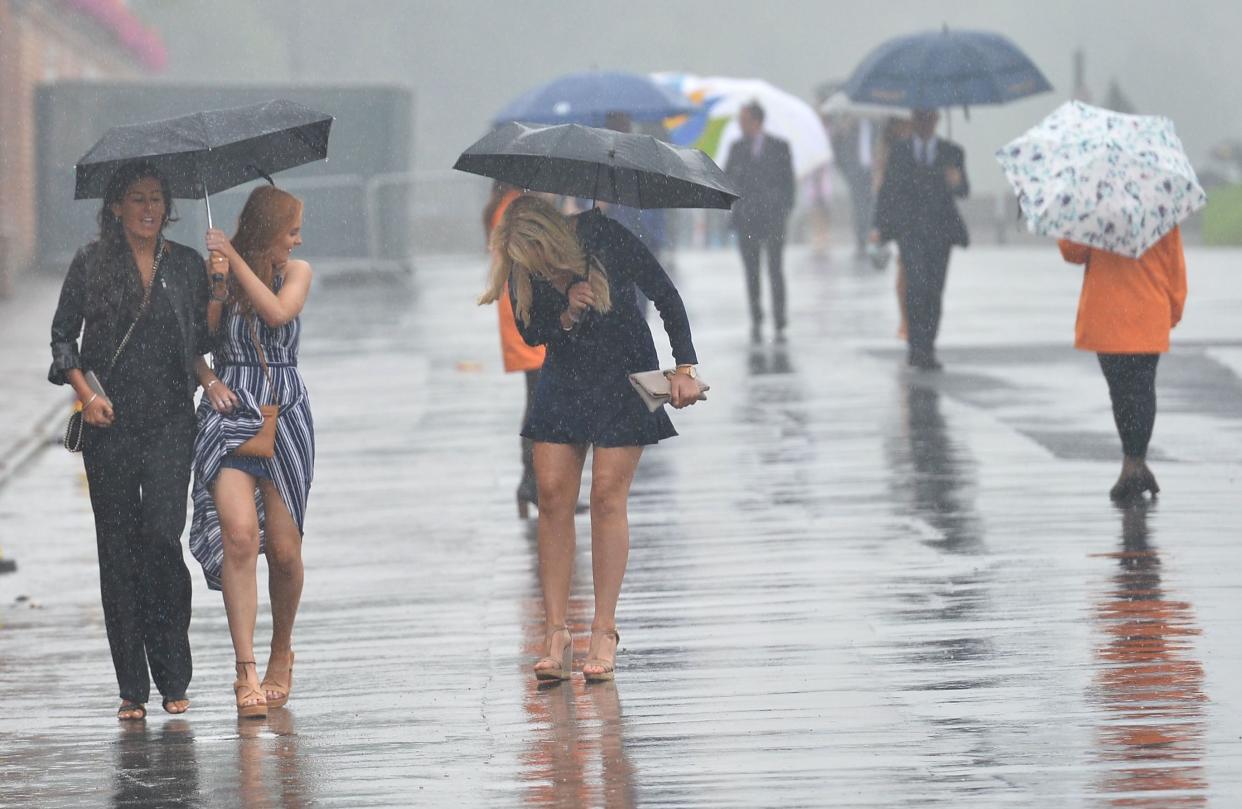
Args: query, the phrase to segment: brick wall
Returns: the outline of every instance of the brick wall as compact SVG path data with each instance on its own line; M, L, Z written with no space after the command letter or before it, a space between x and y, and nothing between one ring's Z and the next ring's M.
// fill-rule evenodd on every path
M28 267L34 257L36 225L36 128L34 104L35 89L39 84L72 79L122 79L142 76L142 71L133 55L122 49L106 32L100 31L90 19L60 3L23 0L0 0L0 296L6 293L16 277Z

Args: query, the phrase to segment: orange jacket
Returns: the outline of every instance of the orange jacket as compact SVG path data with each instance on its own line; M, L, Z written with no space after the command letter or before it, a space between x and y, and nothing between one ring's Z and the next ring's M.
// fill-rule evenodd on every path
M1058 241L1065 261L1086 265L1076 324L1075 347L1086 351L1124 354L1163 353L1169 350L1169 332L1181 319L1187 292L1186 268L1180 230L1175 227L1137 260L1065 240Z
M497 303L497 307L503 360L505 372L521 372L540 369L544 363L545 346L529 346L518 332L513 308L510 299L507 284ZM499 223L510 203L521 194L517 191L512 191L504 197L494 212L490 226L493 230Z

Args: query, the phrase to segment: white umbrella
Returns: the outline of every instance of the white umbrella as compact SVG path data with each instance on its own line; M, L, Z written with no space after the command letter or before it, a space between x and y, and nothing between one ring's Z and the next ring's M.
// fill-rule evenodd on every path
M843 90L832 93L819 107L819 113L831 115L846 115L858 118L882 119L893 118L909 118L910 112L904 109L852 101Z
M1032 232L1067 239L1136 259L1207 201L1171 120L1162 116L1125 115L1074 101L1062 105L1034 128L997 151L996 156L1018 196L1020 207Z
M756 100L765 110L765 130L789 142L796 176L803 177L832 161L831 147L819 116L811 105L801 99L762 80L721 77L702 77L686 74L655 74L654 78L662 84L674 86L688 98L699 100L708 108L707 114L712 120L726 119L718 141L699 145L722 166L731 145L742 137L737 116L743 105Z

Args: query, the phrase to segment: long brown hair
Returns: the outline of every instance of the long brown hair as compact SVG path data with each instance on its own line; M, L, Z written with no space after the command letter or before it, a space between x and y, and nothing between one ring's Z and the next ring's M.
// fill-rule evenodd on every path
M495 302L504 292L506 280L511 285L515 300L515 316L524 323L528 323L533 297L531 277L536 276L554 285L582 281L588 282L595 297L594 309L604 314L611 309L611 298L606 271L596 258L586 255L569 220L545 200L532 195L518 197L509 204L501 221L491 235L492 264L487 286L477 302L484 304Z
M273 186L261 186L254 189L247 200L239 217L237 230L232 239L233 246L260 280L270 289L274 289L274 280L278 266L283 266L284 256L277 258L272 251L278 239L292 228L303 208L302 201L288 192ZM234 278L230 278L229 299L243 314L250 315L254 310L254 306Z

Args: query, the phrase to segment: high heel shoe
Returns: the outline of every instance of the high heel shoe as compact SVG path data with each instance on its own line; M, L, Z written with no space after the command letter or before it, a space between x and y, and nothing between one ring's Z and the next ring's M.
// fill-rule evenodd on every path
M572 659L573 653L571 633L566 625L560 625L548 629L546 633L546 648L550 651L554 651L552 646L553 638L557 633L565 633L565 644L561 647L559 658L550 654L542 658L535 663L534 670L537 680L544 681L557 681L569 679L572 669Z
M524 475L517 489L516 494L519 518L523 520L530 518L530 505L538 506L537 483L532 475Z
M260 686L269 708L279 708L284 706L287 702L291 693L293 667L295 654L290 650L289 657L289 664L287 670L287 682L282 682L276 679L271 673L269 660L269 671L265 676ZM268 691L281 695L276 699L266 699Z
M1140 473L1142 488L1150 493L1154 499L1161 490L1154 475L1144 461L1142 464Z
M614 641L614 650L612 660L599 657L589 657L583 663L583 674L586 682L596 682L611 681L615 679L615 661L616 651L619 647L619 632L615 628L607 630L598 630L592 629L592 641L596 635L611 636ZM602 669L600 671L592 672L585 671L587 667Z
M240 669L238 678L233 685L235 693L237 711L239 718L265 718L267 714L267 703L263 692L255 688L246 676L244 667L256 665L254 661L236 661L236 666ZM257 667L255 676L257 680Z
M1122 469L1118 479L1110 491L1110 498L1117 502L1126 502L1143 498L1144 492L1150 492L1153 498L1159 493L1160 488L1153 474L1142 457L1133 457L1127 456L1123 461Z

